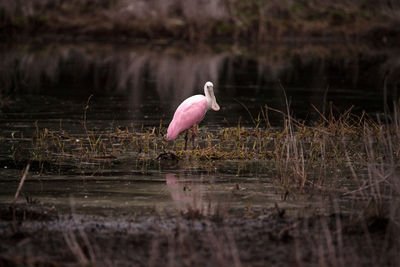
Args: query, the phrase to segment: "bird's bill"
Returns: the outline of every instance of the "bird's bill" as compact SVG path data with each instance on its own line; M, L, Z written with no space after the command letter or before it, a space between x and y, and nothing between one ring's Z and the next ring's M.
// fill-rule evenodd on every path
M216 99L212 91L211 96L212 101L211 104L211 108L215 111L219 111L220 109L220 107L216 101Z

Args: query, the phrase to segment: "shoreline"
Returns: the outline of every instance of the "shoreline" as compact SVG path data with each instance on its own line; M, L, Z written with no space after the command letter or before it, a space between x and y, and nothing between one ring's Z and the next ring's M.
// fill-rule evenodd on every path
M46 0L39 3L31 0L15 3L11 0L5 0L0 6L0 39L4 41L25 38L41 38L46 35L67 40L87 39L105 41L112 40L116 42L131 42L139 39L145 42L152 40L181 41L193 44L222 43L260 45L270 42L312 41L363 42L394 46L400 42L400 7L379 3L373 6L361 1L354 1L351 5L345 0L327 0L319 4L312 4L300 1L293 3L289 1L284 3L261 1L230 1L211 0L204 3L195 1L188 3L182 0L168 1L142 1L104 0L99 2L87 0L78 0L73 3Z
M110 43L134 45L157 44L161 45L180 44L190 46L209 46L217 45L236 46L259 47L267 45L290 44L318 44L322 45L329 44L354 44L361 43L369 46L386 47L397 47L400 41L400 28L384 27L380 28L370 28L367 32L347 34L343 32L338 32L331 35L324 35L323 33L307 34L288 34L287 36L278 38L267 38L261 41L247 40L243 38L236 40L228 37L215 35L210 36L207 41L201 40L190 40L183 38L177 38L167 35L161 35L154 37L139 33L134 33L127 35L118 32L108 31L103 31L92 33L82 33L71 30L64 32L51 31L37 32L23 32L8 34L4 34L4 29L0 31L3 32L0 36L0 40L5 43L9 44L25 42L32 42L36 43L45 42L87 42Z

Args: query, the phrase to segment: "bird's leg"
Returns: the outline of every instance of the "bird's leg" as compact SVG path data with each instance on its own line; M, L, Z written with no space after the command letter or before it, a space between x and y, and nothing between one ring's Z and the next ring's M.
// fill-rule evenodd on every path
M185 133L185 143L184 150L188 149L187 148L188 134L188 130L186 130Z
M192 146L194 149L195 145L195 138L197 134L196 127L197 129L197 125L194 125L192 128Z

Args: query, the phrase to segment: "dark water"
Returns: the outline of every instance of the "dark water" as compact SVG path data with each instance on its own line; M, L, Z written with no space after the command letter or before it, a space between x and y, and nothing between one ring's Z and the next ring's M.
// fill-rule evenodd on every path
M27 197L40 203L52 203L60 213L70 213L72 209L79 213L90 215L112 216L116 218L135 215L142 216L148 216L158 214L175 215L192 210L199 211L204 215L225 214L239 214L243 216L247 212L254 214L262 213L263 209L274 209L277 203L290 216L305 216L313 214L317 210L322 214L328 214L334 211L333 203L331 199L334 194L297 194L286 197L284 192L276 183L277 179L266 162L248 162L226 161L206 164L197 162L182 164L173 168L151 168L145 173L138 172L131 161L116 168L107 168L91 173L79 174L47 173L38 175L33 172L25 182L20 198L23 203ZM6 166L1 165L0 194L0 202L6 203L10 201L17 190L20 171L10 169ZM343 198L338 203L342 213L348 213L353 210L348 198Z
M385 101L390 104L399 97L400 50L364 47L359 44L345 46L331 45L269 45L256 50L245 48L162 46L153 45L145 46L85 43L77 44L54 44L42 45L1 45L0 50L0 87L2 99L2 124L12 121L56 121L61 119L66 123L82 120L84 106L89 96L93 94L87 116L98 127L112 127L117 124L158 125L161 119L164 124L168 123L177 105L188 96L201 93L206 80L214 81L217 100L221 107L221 112L209 112L203 125L224 126L235 126L241 117L242 124L255 125L245 107L247 107L255 119L265 105L284 111L285 103L282 87L284 87L294 115L304 119L316 118L312 105L322 111L331 101L335 111L343 111L352 106L355 112L367 111L371 113L382 112ZM279 126L281 117L278 113L269 112L270 120ZM386 76L386 96L383 90Z
M42 128L57 129L62 128L71 133L83 133L82 121L88 99L92 95L86 112L89 128L94 129L110 129L127 126L166 126L178 104L186 97L203 92L203 85L208 80L213 81L217 100L222 109L218 112L209 111L202 125L216 128L237 125L238 121L243 125L254 126L252 115L255 120L265 105L281 110L285 109L284 87L293 115L310 121L318 117L313 110L312 105L322 111L331 103L334 111L342 112L352 106L355 113L365 110L371 114L383 112L386 101L389 105L399 97L400 77L400 50L371 48L358 45L343 46L315 45L271 45L256 50L244 48L166 46L156 45L143 46L112 44L95 44L91 43L69 44L55 43L43 45L0 45L0 94L1 98L0 135L12 143L12 136L33 136L36 122ZM74 171L40 175L34 172L25 184L24 193L45 202L55 203L59 209L69 209L71 195L81 210L94 210L99 213L144 208L185 210L188 206L209 210L210 214L221 202L227 209L231 207L250 208L254 206L269 207L282 200L284 195L274 183L276 179L264 163L240 162L217 162L205 167L203 162L166 169L159 166L152 166L144 173L138 172L141 167L130 162L91 174ZM5 159L1 168L2 175L0 196L2 201L10 200L16 190L21 174L21 170L10 170ZM307 197L301 201L297 198L285 201L286 208L313 207L321 204ZM275 126L281 126L281 114L269 111L270 122ZM10 158L9 146L0 150L2 159Z

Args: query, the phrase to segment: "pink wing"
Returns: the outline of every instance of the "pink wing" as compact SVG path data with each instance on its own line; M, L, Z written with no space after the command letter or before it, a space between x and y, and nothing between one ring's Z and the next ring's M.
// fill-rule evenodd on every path
M175 112L173 119L170 124L168 128L167 135L167 140L174 140L179 134L181 132L192 127L194 125L202 120L207 110L207 101L205 96L201 95L196 95L187 99L181 103Z

